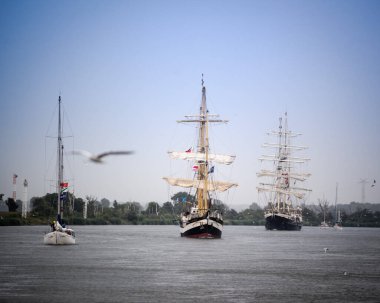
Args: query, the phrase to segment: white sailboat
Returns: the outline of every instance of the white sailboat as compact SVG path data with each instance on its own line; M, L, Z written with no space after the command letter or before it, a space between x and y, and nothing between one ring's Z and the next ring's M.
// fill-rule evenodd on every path
M338 230L342 230L343 229L341 216L340 211L337 206L338 198L338 182L336 185L335 208L335 220L334 229Z
M302 217L302 210L299 201L303 199L305 195L310 189L299 187L295 184L306 181L310 174L296 171L297 165L302 164L311 159L299 157L294 157L293 154L297 151L306 149L308 147L291 145L290 139L302 135L288 130L287 117L287 113L285 113L285 118L284 129L282 123L282 119L280 117L279 130L267 134L277 137L278 143L265 143L263 147L275 150L275 154L262 156L259 160L274 163L273 169L267 170L263 169L256 175L260 178L265 179L265 182L261 182L257 188L260 197L264 198L267 205L264 215L266 222L265 226L267 230L301 230L303 222Z
M326 211L328 208L328 204L329 204L326 199L321 200L323 201L319 201L319 205L323 213L323 222L321 222L320 227L322 229L329 229L330 227L328 223L326 221Z
M60 245L75 244L75 234L74 230L65 227L62 221L63 219L63 204L67 197L68 193L68 183L63 181L63 172L64 168L63 163L63 151L62 134L61 111L61 96L59 96L58 103L58 146L57 150L58 154L58 171L57 194L58 198L57 209L57 219L51 223L51 231L44 235L44 244L51 245Z
M182 152L169 152L169 156L174 159L193 161L194 177L191 179L163 177L171 186L178 186L195 190L196 202L186 201L192 205L185 210L180 216L180 234L185 237L200 238L220 238L222 234L223 224L222 214L217 210L212 210L213 199L215 201L215 191L223 192L238 185L236 183L232 183L221 181L217 181L212 178L214 169L214 163L229 165L234 161L235 156L225 155L221 155L210 153L209 138L209 123L226 123L226 120L217 119L218 115L210 115L207 109L206 98L206 89L202 78L202 100L199 115L191 116L185 116L187 119L178 121L180 123L195 123L199 128L197 150L194 152L190 150Z

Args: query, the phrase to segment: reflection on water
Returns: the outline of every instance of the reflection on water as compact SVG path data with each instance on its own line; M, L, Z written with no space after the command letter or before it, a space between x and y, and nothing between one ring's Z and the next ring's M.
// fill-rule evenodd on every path
M38 226L24 227L0 227L0 302L201 302L378 302L380 297L380 233L379 229L355 228L346 228L340 231L304 227L301 232L275 231L265 231L264 227L225 226L221 240L207 240L180 238L178 226L74 226L77 233L77 246L43 246L43 234L47 227Z

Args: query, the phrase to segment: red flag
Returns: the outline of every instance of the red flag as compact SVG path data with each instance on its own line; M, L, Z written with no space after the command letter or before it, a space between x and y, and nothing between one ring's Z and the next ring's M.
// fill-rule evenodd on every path
M59 185L63 188L67 188L68 187L68 183L67 182L63 182Z
M190 149L186 150L186 153L191 153L192 152L192 148L188 148Z

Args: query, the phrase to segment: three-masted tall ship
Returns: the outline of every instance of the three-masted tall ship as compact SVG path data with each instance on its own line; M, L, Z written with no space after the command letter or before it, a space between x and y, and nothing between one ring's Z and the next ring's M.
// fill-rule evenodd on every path
M225 155L221 155L210 153L209 138L209 123L225 123L229 121L218 119L219 115L211 115L207 109L206 98L206 88L202 77L202 98L199 115L185 116L185 120L176 121L182 123L195 123L199 128L196 151L190 150L179 152L168 152L171 158L193 161L193 166L194 174L192 179L163 177L171 186L178 186L190 189L189 198L191 195L191 191L195 190L195 201L186 203L186 210L180 216L180 233L182 237L203 238L221 238L223 226L223 220L222 213L213 206L213 202L216 198L216 192L223 192L237 185L236 183L232 183L214 180L214 163L229 165L234 161L235 156Z
M274 150L274 154L262 156L259 160L273 163L273 168L268 170L263 169L256 175L266 181L259 183L258 188L259 198L263 196L267 205L264 212L265 220L265 226L267 230L301 230L303 222L302 217L302 209L300 203L305 197L306 193L312 190L306 188L300 187L299 184L307 180L310 174L299 170L304 163L311 159L300 157L295 157L294 153L308 148L304 146L291 145L291 140L301 134L292 132L288 128L287 117L287 113L285 113L284 125L281 117L279 120L279 127L278 131L272 131L267 134L277 138L277 143L265 143L262 147Z
M66 227L63 221L63 217L64 203L68 197L68 183L64 181L63 151L64 150L62 136L62 121L61 100L61 96L59 96L58 103L58 133L57 156L58 173L57 190L57 194L58 198L57 205L57 219L51 222L51 232L44 234L44 244L53 245L60 245L75 244L75 232L71 229Z

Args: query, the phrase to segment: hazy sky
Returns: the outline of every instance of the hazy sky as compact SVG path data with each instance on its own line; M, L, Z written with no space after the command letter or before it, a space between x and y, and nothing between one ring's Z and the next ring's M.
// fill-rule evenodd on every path
M278 117L287 111L290 129L303 134L296 143L309 146L307 154L312 160L306 167L312 174L307 186L313 190L307 202L312 203L323 196L331 202L335 200L335 184L339 183L339 203L361 201L360 179L380 179L380 1L136 1L0 1L0 100L1 108L0 131L1 152L0 165L0 192L9 198L12 194L12 174L18 173L17 196L22 199L22 181L29 180L29 197L43 195L54 190L47 180L54 179L56 140L45 137L56 135L57 98L61 92L65 114L65 136L71 136L65 142L65 150L83 149L95 152L118 149L132 149L137 153L133 156L108 158L105 165L88 164L82 158L67 156L65 169L76 196L83 197L87 195L119 201L165 202L181 188L169 188L161 177L166 176L185 177L186 163L168 159L167 150L184 150L195 145L195 129L175 122L189 114L197 114L201 99L201 74L204 73L209 111L231 121L226 125L214 126L210 133L213 152L237 155L235 165L214 171L218 179L236 182L240 185L228 193L227 204L235 208L257 201L257 173L261 167L259 158L264 152L261 145L268 140L266 132L278 128ZM368 183L366 190L366 202L380 202L380 184L372 188Z

